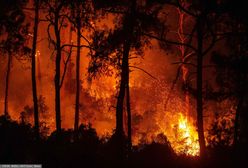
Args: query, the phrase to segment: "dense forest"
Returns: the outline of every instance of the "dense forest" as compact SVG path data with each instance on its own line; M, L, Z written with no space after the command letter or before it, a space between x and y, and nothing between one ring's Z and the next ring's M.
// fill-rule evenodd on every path
M0 164L42 164L42 167L55 168L80 167L105 168L160 168L164 167L181 168L248 167L246 157L248 153L248 23L245 0L80 0L0 0L0 130Z

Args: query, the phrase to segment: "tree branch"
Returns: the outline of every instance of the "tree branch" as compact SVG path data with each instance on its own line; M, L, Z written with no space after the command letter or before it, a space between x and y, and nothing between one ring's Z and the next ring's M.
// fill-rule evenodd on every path
M190 48L196 52L198 50L196 48L191 45L187 43L183 43L174 41L167 40L162 38L160 38L151 34L145 33L142 34L151 38L153 38L157 40L161 41L165 43L171 44L184 46Z
M49 45L49 49L50 47L51 42L55 47L56 44L54 40L52 38L50 32L50 28L52 25L52 23L50 23L47 28L48 37Z
M181 62L175 62L171 64L181 64L190 65L196 67L197 67L195 64L191 63L184 62L180 61Z
M175 2L171 2L167 1L165 2L166 4L174 6L178 8L185 13L189 15L195 17L199 17L197 15L191 12L185 8L180 4L179 0L176 0L176 4Z
M61 88L63 84L66 72L68 63L72 54L72 48L70 48L70 51L66 60L64 64L64 69L61 80L59 87Z
M75 45L69 44L65 44L61 46L61 50L62 49L65 47L69 47L74 48L75 47L76 48L79 46ZM89 49L93 49L93 48L87 45L81 45L78 47L83 48L84 47Z
M134 66L130 66L128 67L138 69L142 71L154 79L158 80L158 79L145 70L141 68Z

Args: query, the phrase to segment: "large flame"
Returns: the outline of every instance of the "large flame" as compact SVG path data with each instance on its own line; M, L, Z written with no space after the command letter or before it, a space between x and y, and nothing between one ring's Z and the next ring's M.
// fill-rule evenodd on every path
M186 117L181 113L180 112L180 116L178 119L178 123L177 134L178 134L177 139L174 144L173 142L172 144L174 149L177 153L184 153L186 154L196 156L194 155L199 155L199 150L198 135L196 130L192 123L190 123Z
M198 139L198 134L192 120L189 119L182 113L179 112L168 119L169 124L167 120L166 123L161 120L157 121L160 123L160 128L157 130L160 130L156 133L158 134L162 132L168 139L172 147L177 154L184 154L194 156L199 156L199 149L200 151Z

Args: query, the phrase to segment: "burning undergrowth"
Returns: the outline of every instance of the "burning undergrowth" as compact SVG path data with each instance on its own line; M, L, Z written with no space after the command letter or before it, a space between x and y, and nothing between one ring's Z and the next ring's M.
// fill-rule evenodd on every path
M199 148L195 114L195 105L194 98L189 95L186 100L185 93L181 88L182 83L178 82L173 89L171 88L177 67L171 64L177 59L172 56L165 57L163 52L156 46L145 50L145 59L135 60L132 65L142 68L154 76L154 78L137 69L131 69L130 80L130 85L132 120L132 139L133 145L137 145L148 144L153 142L166 143L169 141L176 154L199 155ZM88 80L87 73L88 58L84 55L86 61L81 63L82 76L81 80L80 123L87 125L91 124L96 130L99 137L110 137L113 133L115 126L115 111L116 97L119 79L116 72L108 76L103 75L96 79ZM41 131L46 137L55 130L54 95L52 91L54 90L53 81L53 59L46 59L46 55L50 52L43 48L37 55L38 88L40 97L39 101L41 124ZM10 116L15 120L33 123L33 110L31 97L24 95L31 94L30 87L31 82L28 80L21 80L15 77L21 74L26 77L30 73L29 69L23 69L23 63L14 61L15 67L12 71L13 82L10 86L10 90L16 94L11 94L9 106L10 106ZM72 56L65 78L65 83L61 90L62 122L62 128L69 129L73 127L75 102L75 77L74 73L75 68L73 63L75 58ZM206 129L211 125L211 115L206 121ZM127 123L127 117L126 110L124 107L124 122ZM22 89L16 89L15 84L18 84ZM207 108L206 113L213 110ZM126 126L124 131L128 132ZM229 125L225 125L228 130ZM211 137L209 142L213 140Z

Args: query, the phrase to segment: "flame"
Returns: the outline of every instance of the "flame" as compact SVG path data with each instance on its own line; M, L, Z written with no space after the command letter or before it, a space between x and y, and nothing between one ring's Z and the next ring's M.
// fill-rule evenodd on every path
M198 135L196 130L194 126L190 120L189 121L190 104L190 100L189 93L186 89L185 93L185 98L184 98L186 109L185 113L186 115L184 117L183 113L179 113L179 117L178 115L177 120L172 123L177 123L176 125L172 124L171 125L175 135L174 137L169 136L169 140L171 143L172 147L175 151L176 153L180 154L184 154L188 155L197 156L199 155L199 148ZM184 22L185 18L184 13L182 13L179 8L178 11L179 18L178 23L178 37L181 42L184 43L187 39L184 34ZM187 55L185 52L185 47L183 46L179 46L180 56L180 57L183 63L185 60L191 53ZM182 79L183 83L186 83L188 75L188 68L184 65L182 65Z
M184 153L188 155L196 156L199 155L199 150L198 135L196 130L192 123L189 122L185 116L184 117L182 113L180 113L180 117L178 120L178 138L175 143L176 144L172 144L174 149L177 153Z
M178 113L175 115L171 116L169 123L171 123L172 124L165 123L161 123L161 119L159 122L160 122L160 127L156 133L158 135L162 132L168 139L169 143L170 141L171 146L176 153L180 155L180 154L184 154L194 156L199 156L200 152L200 149L198 139L198 134L194 125L191 121L187 119L183 113Z

